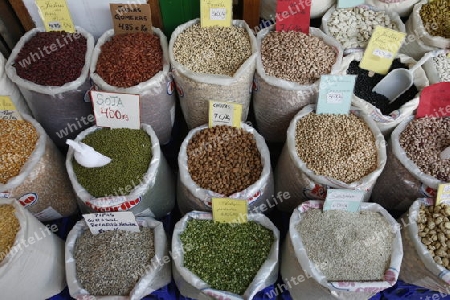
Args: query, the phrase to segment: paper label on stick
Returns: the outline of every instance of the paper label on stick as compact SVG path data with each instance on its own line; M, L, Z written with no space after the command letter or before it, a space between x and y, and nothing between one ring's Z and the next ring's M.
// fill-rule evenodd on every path
M364 192L358 190L336 189L328 189L326 198L323 207L323 211L330 210L344 210L350 212L359 212L360 208L360 205L363 200L364 196Z
M224 27L228 27L232 26L233 11L232 4L232 0L200 0L200 22L201 27L219 26Z
M293 31L302 32L309 35L310 19L311 1L293 0L278 0L276 8L276 31Z
M9 96L0 96L0 120L23 120L20 114L16 109L15 105L14 104Z
M136 221L135 215L131 212L112 212L108 213L99 213L83 214L83 217L91 232L93 235L107 231L117 230L121 230L133 232L140 232L139 226Z
M337 8L341 9L342 8L351 8L356 6L365 4L365 1L363 0L338 0L338 3Z
M240 128L242 115L242 105L240 104L227 102L213 101L209 101L209 127L221 125L226 125L238 128Z
M151 11L149 4L110 4L110 10L113 21L114 27L114 35L123 34L137 32L152 33Z
M39 12L44 24L46 31L64 31L69 33L73 33L76 31L68 8L66 0L36 0L35 2L38 8Z
M352 97L355 85L356 75L322 75L320 80L319 89L319 93L316 111L317 114L348 114L350 109Z
M248 204L247 200L241 199L219 198L212 198L212 206L213 220L217 222L236 223L243 223L247 222L248 208Z
M426 116L433 117L446 117L450 116L450 82L440 82L424 88L420 93L419 104L417 109L416 118L421 118Z
M447 184L439 184L437 194L436 201L435 205L445 204L450 205L450 183L445 183Z

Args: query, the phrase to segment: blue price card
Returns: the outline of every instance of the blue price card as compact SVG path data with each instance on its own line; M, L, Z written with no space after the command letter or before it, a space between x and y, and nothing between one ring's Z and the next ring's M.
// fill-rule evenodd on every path
M320 80L319 91L316 112L318 114L348 114L350 110L352 96L353 94L356 77L356 75L322 75Z
M323 211L330 210L343 210L351 212L360 212L360 205L363 200L364 196L364 192L357 190L335 189L328 189L326 198L323 207Z
M351 8L360 5L365 4L365 1L363 0L338 0L338 3L337 8Z

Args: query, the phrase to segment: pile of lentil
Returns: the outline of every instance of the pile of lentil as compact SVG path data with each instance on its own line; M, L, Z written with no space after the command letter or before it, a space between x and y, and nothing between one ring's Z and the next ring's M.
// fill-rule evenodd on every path
M85 230L77 239L74 248L73 254L76 264L76 277L80 283L80 285L92 295L98 296L115 295L128 296L140 278L140 274L145 274L145 270L151 263L151 259L155 256L154 237L154 233L153 229L145 227L140 227L140 233L117 230L119 231L107 231L94 235L89 230Z
M445 38L450 38L450 1L446 0L434 0L424 4L423 4L419 12L421 18L424 26L431 35L436 36L441 36Z
M223 125L204 129L198 132L192 137L187 146L188 166L188 171L194 182L204 189L210 190L223 195L228 196L241 191L257 181L260 177L263 168L260 154L254 136L250 133L241 128L237 128Z
M267 75L272 76L301 84L311 84L320 79L321 75L330 73L332 67L336 61L337 54L333 47L325 43L321 38L299 32L290 31L288 32L280 32L272 31L267 34L262 41L261 46L261 57L264 68Z
M444 182L450 182L450 160L444 160L440 158L440 153L446 148L450 146L450 118L423 117L419 119L415 119L411 121L400 135L399 141L400 145L404 150L408 158L412 160L422 172Z
M85 59L87 48L87 40L83 35L77 32L72 33L52 31L50 32L38 32L32 37L25 44L20 50L15 60L14 65L17 75L22 78L40 85L47 86L61 86L67 83L75 80L81 76L81 72L85 64Z
M318 175L327 176L348 183L354 182L374 171L377 167L377 149L375 143L375 138L371 130L363 120L353 114L345 115L335 115L310 113L297 121L295 138L297 154L300 159L305 162L307 167Z
M110 40L106 42L101 46L101 50L96 67L96 71L101 78L110 85L125 88L137 85L142 82L147 81L163 69L163 51L160 44L160 39L158 35L139 32L112 36Z
M194 24L178 35L173 47L174 59L179 63L191 71L199 73L215 74L232 76L247 59L251 56L252 52L249 34L245 28L235 26L227 27L220 27L216 26L210 27L200 27L200 24Z
M378 74L376 73L371 77L368 70L361 69L359 66L360 62L358 61L352 61L347 71L347 74L357 75L354 91L354 94L358 97L368 102L378 108L383 115L388 115L395 110L399 109L403 105L417 95L418 91L417 87L414 84L394 101L390 104L388 99L383 95L371 91L376 85L379 82L383 79L385 75ZM407 65L401 63L399 59L394 59L389 71L396 69L403 68L408 69Z
M435 57L433 57L433 62L436 68L440 81L445 82L450 82L450 57L449 57L445 54L441 55L439 55Z
M184 266L204 281L212 288L237 294L242 295L248 287L267 258L274 240L273 234L270 230L255 222L239 223L234 224L213 222L212 220L201 220L193 219L188 221L186 228L180 236L184 251Z
M363 211L356 213L339 210L329 210L324 212L319 209L312 209L301 215L302 219L296 227L300 235L308 257L324 275L328 281L376 281L383 280L385 272L389 266L392 250L394 235L391 227L380 213L369 211Z
M20 170L29 158L36 146L37 141L39 137L38 133L35 127L29 121L7 120L0 120L0 183L5 184L12 178L20 174Z
M18 220L15 215L15 208L11 205L0 205L0 264L10 251L11 247L13 246L16 239L17 232L20 230L20 225Z
M109 129L103 128L93 132L85 137L82 142L92 147L98 152L111 158L111 162L103 167L95 168L86 168L77 163L73 158L73 169L79 183L94 197L115 196L123 196L128 195L130 191L130 187L134 188L142 182L143 178L149 167L152 158L151 145L151 141L149 135L142 129L138 130L123 128Z

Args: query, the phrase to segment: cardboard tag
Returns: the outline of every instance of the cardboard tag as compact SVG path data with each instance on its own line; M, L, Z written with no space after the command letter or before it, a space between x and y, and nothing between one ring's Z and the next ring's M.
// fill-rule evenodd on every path
M278 0L276 8L276 31L293 31L302 32L309 35L310 19L311 1L293 0Z
M420 93L419 104L417 109L416 118L421 118L426 116L433 117L446 117L450 116L450 82L440 82L424 88Z
M201 27L219 26L224 27L228 27L232 26L233 11L232 8L232 0L200 0L200 23Z
M435 205L445 204L449 205L450 203L450 183L445 183L447 184L439 184L437 194Z
M46 31L64 31L69 33L73 33L76 31L68 8L66 0L35 0L40 15L43 21Z
M136 218L133 213L129 211L123 212L97 213L83 215L84 220L88 226L92 234L96 234L101 233L106 231L117 230L122 230L134 232L140 232L139 227L136 221Z
M337 8L341 9L344 8L351 8L360 5L365 4L365 1L363 0L338 0L338 3Z
M14 104L9 96L0 96L0 120L23 120L20 114L17 110Z
M355 84L356 75L322 75L320 80L319 89L319 93L316 111L317 114L348 114L350 110L351 102Z
M224 198L212 198L212 207L213 219L215 222L238 223L243 223L247 222L248 208L248 204L247 200L236 199Z
M226 125L235 127L239 129L241 125L242 111L242 105L240 104L227 102L213 101L209 100L209 127L221 125Z
M377 26L373 32L360 64L360 68L384 75L388 73L390 67L397 53L406 37L406 33L401 32L379 26Z
M323 207L323 211L330 210L344 210L350 212L360 212L360 205L363 200L364 196L364 192L358 190L336 189L328 189L326 198Z
M137 32L152 33L151 10L149 4L110 4L110 10L114 26L114 35L123 34Z
M115 128L121 128L140 129L140 124L139 95L113 93L91 90L90 93L97 126Z

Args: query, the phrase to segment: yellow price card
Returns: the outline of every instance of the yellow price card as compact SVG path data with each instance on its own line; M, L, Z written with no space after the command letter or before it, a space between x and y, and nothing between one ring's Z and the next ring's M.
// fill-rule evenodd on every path
M232 26L232 19L233 15L232 6L232 0L200 0L200 23L201 27L219 26L224 27L228 27Z
M215 222L238 223L243 223L247 222L248 217L248 204L247 200L236 199L224 198L212 198L212 207L213 219Z
M20 114L17 110L14 104L9 96L0 96L0 120L22 120L22 118Z
M437 194L436 201L435 205L444 204L450 205L450 183L446 183L448 184L439 184Z
M45 26L46 31L63 31L71 33L75 33L75 27L72 20L67 4L66 0L36 0L36 4L38 8L40 14Z
M215 101L209 101L209 127L220 125L226 125L238 128L240 128L241 124L242 112L242 105L240 104L227 102Z

